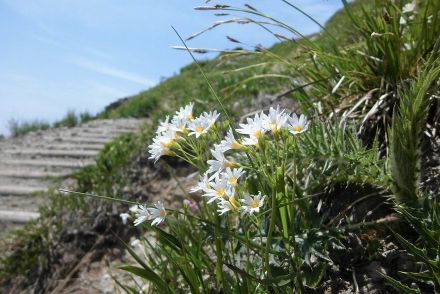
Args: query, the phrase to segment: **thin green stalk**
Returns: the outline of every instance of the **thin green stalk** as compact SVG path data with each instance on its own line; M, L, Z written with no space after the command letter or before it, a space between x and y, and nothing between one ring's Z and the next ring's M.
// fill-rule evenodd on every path
M232 124L233 122L230 117L219 97L213 87L211 83L207 77L205 73L198 62L197 61L191 51L187 46L185 42L176 29L172 26L172 28L177 35L178 37L181 41L197 66L201 73L203 77L207 83L211 93L216 99L222 109L223 112L227 118L230 122Z
M272 277L272 273L270 268L270 264L269 260L270 254L271 245L272 237L275 227L275 222L277 209L275 209L276 205L276 194L275 192L272 196L272 199L271 204L272 210L270 220L269 229L266 242L266 247L265 264L267 273L269 278L271 279Z
M66 193L74 194L84 196L95 198L112 201L124 203L133 205L137 205L139 204L138 202L122 199L106 196L97 195L93 194L87 193L78 192L60 188L61 189L58 189L59 192Z
M223 270L223 249L221 236L220 231L220 219L218 215L215 211L215 234L216 238L215 242L216 250L216 273L217 283L218 285L223 287L223 290L226 290L224 277Z

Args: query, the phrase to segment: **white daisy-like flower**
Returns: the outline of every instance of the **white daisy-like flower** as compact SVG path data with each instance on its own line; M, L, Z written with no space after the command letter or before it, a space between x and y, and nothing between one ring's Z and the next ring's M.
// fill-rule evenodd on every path
M243 206L240 208L242 209L244 213L249 213L247 214L251 215L256 212L257 214L260 210L260 208L264 206L264 204L265 196L262 196L260 191L257 195L245 195L243 200L242 198L240 202L243 202Z
M149 159L154 159L156 163L157 161L161 156L169 154L170 150L170 149L175 142L175 133L172 131L168 131L170 132L163 133L153 138L153 143L148 146L150 155Z
M244 168L236 168L230 169L232 168L227 167L225 171L221 174L221 177L227 181L229 185L236 186L238 183L238 179L246 172L242 169Z
M194 193L198 191L203 190L210 189L210 183L208 175L208 173L204 173L204 175L200 177L200 181L193 187L190 189L190 193Z
M229 150L238 150L244 147L242 146L244 145L240 144L235 138L232 129L229 129L225 138L221 141L219 145L219 149L223 151L221 152L225 152Z
M136 205L131 206L129 209L130 212L134 214L138 213L139 209L139 205L136 204Z
M139 205L138 208L138 210L135 215L136 219L134 221L134 225L137 226L145 221L149 219L150 215L150 213L143 205Z
M218 207L218 211L219 215L222 215L230 211L237 211L240 206L234 195L228 198L230 199L222 199L217 203Z
M237 132L242 134L244 135L248 135L249 137L244 139L243 144L246 145L256 145L258 144L258 140L263 137L266 131L266 129L264 125L263 115L261 114L256 114L253 119L251 118L247 118L247 123L245 124L240 124L241 129L237 129Z
M263 123L265 128L273 133L277 133L283 129L287 126L287 121L289 116L284 112L284 110L280 111L278 105L276 109L275 110L272 106L269 110L269 114L268 115L262 114L263 119Z
M126 213L122 213L118 216L120 216L121 220L124 225L127 223L127 220L130 216L130 214Z
M211 153L215 159L211 160L208 160L207 163L209 167L207 171L208 174L212 173L217 174L221 172L223 170L228 167L233 167L235 163L231 161L226 158L222 150L218 144L214 146L214 149L211 149Z
M407 24L407 21L406 20L402 15L399 19L399 24L402 25L402 26Z
M155 204L155 207L151 208L147 208L148 211L150 215L149 217L150 221L151 219L153 220L151 224L152 226L157 225L164 221L167 215L167 212L162 202L161 203L160 201Z
M162 133L170 131L172 127L172 123L170 123L170 116L166 116L165 120L164 121L160 121L157 131L157 134L162 134Z
M416 6L416 2L414 1L409 3L408 3L402 7L402 13L411 13L415 10Z
M214 125L220 115L215 109L214 111L208 112L206 112L202 113L201 117L203 117L208 123L210 128Z
M188 130L190 131L189 135L195 135L196 138L198 138L203 134L207 133L210 127L210 122L208 121L203 117L199 117L193 120L188 123Z
M229 197L235 193L235 190L233 186L228 184L226 180L219 177L216 177L213 182L210 183L210 188L205 190L205 194L201 195L204 197L208 197L210 198L207 203L211 203L216 200L218 200Z
M303 132L307 130L308 126L307 118L303 115L301 113L301 115L298 120L298 116L295 114L293 114L292 117L289 117L289 121L288 126L289 132L295 135Z
M180 108L179 111L176 112L176 116L180 119L188 120L192 120L193 118L193 104L192 102L185 106Z
M182 118L176 115L175 117L174 115L171 121L171 130L177 132L179 132L185 134L189 131L187 129L189 120L186 118Z

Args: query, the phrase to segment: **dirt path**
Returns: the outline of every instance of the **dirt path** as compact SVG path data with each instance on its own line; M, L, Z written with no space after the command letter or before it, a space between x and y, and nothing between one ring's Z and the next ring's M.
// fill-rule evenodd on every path
M34 192L44 191L53 186L57 179L65 178L80 168L94 163L95 158L104 145L119 135L125 133L135 132L140 126L143 121L134 119L114 119L110 120L96 120L71 128L65 127L32 133L18 138L10 138L0 141L0 227L12 222L22 223L38 216L37 207L44 202L44 197L36 197Z

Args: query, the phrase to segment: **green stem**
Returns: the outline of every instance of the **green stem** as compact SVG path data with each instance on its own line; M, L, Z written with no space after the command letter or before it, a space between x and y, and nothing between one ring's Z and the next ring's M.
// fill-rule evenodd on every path
M275 192L273 196L272 194L272 209L270 222L268 234L266 242L266 253L265 260L266 268L268 275L268 276L271 280L272 276L269 260L270 255L271 241L274 229L275 229L275 222L277 209L275 209L276 207L276 194Z
M216 212L214 212L215 216L215 234L216 238L215 242L216 250L216 277L218 286L222 286L224 291L225 289L223 271L223 256L222 251L223 253L221 234L220 235L221 230L220 225L220 219Z

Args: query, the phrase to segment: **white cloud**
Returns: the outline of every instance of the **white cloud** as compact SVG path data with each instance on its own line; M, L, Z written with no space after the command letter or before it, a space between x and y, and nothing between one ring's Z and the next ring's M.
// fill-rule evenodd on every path
M93 61L80 58L69 60L67 61L70 63L86 69L99 73L109 76L121 79L135 83L143 85L147 87L153 86L156 82L155 80L144 77L135 73L133 73L120 69Z

